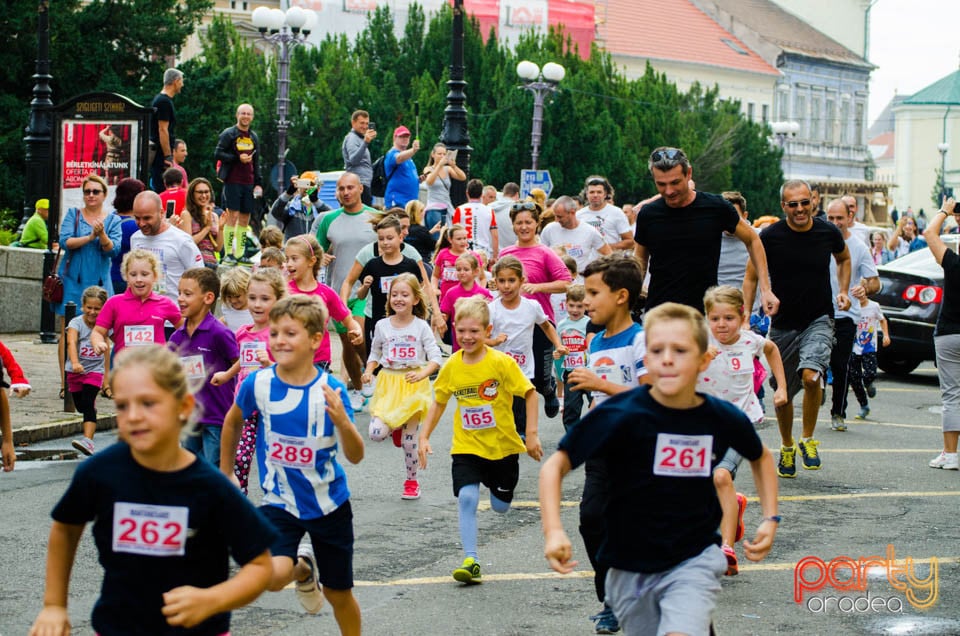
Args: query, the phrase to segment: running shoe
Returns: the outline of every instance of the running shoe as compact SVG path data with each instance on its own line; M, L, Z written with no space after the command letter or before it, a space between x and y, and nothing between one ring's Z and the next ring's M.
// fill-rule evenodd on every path
M803 468L807 470L819 470L821 467L821 461L818 455L818 451L819 441L812 438L805 441L801 439L798 445L802 460Z
M403 491L401 498L405 500L415 500L420 498L420 487L417 480L405 480L403 486Z
M95 449L93 440L85 437L81 437L72 441L72 446L81 453L86 456L91 456L94 452Z
M865 385L865 389L868 397L873 398L876 396L877 391L875 386L872 382Z
M260 251L259 243L257 239L251 232L247 232L243 237L242 242L242 252L238 259L238 263L242 265L252 265L254 256Z
M549 397L545 399L544 410L546 417L553 418L559 414L561 405L556 393L552 393Z
M308 540L299 546L297 556L305 561L310 570L310 574L305 581L295 581L295 590L296 596L303 608L310 614L318 614L323 606L323 596L320 585L316 577L317 567L312 544Z
M471 584L477 584L482 582L480 565L474 557L467 557L463 562L461 566L452 571L452 575L455 580L462 583Z
M871 412L869 406L863 406L855 417L855 419L860 420L866 420L870 413Z
M360 390L352 389L347 392L351 407L355 413L361 413L365 402L365 399Z
M831 419L831 430L841 432L848 430L846 425L843 417L839 415L833 415Z
M779 477L788 478L794 478L796 475L796 459L797 447L795 445L791 447L781 447L781 451L777 469Z
M740 542L745 533L744 515L747 504L747 497L741 493L736 493L736 495L738 506L738 520L735 535L734 543Z
M609 606L605 602L602 609L597 615L589 617L595 624L595 634L613 634L617 633L621 630L618 620Z
M933 468L938 468L946 470L956 470L960 469L960 462L956 453L948 454L942 451L939 456L938 456L929 462L929 466Z
M734 549L730 546L726 544L722 544L722 550L727 560L728 567L725 573L726 576L735 576L739 573L738 564L738 560Z
M374 383L372 382L370 383L363 383L361 389L361 394L366 400L372 397L374 393Z
M226 254L221 260L221 264L227 266L237 266L237 258L232 254Z

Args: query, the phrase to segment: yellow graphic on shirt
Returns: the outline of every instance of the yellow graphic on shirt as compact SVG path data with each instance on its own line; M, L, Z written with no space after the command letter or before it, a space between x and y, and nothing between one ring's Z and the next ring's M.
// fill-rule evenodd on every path
M235 145L236 151L239 153L249 153L253 151L255 147L254 143L252 138L247 136L241 136L236 138Z

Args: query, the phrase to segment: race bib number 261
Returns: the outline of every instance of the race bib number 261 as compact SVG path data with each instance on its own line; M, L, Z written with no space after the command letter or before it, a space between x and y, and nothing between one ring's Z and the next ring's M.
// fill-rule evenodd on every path
M709 477L711 473L712 443L712 435L685 435L665 433L658 433L654 462L654 474L661 476L674 477Z

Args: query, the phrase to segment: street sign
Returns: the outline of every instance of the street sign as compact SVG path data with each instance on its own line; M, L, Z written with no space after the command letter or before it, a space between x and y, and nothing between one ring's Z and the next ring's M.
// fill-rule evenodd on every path
M552 190L553 184L548 170L539 170L525 169L521 171L521 184L520 194L521 198L526 198L534 188L541 188L545 193L548 198Z

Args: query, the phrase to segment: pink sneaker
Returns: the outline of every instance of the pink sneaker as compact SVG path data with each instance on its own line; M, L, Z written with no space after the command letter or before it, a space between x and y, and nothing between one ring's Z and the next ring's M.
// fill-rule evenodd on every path
M747 504L747 499L742 493L737 493L736 495L738 506L738 519L734 542L735 543L739 542L743 537L745 533L744 514Z
M417 480L404 480L403 491L401 498L405 500L415 500L420 498L420 487Z
M728 576L734 576L738 574L738 560L735 552L733 548L726 544L722 544L722 550L727 560L728 566L725 575Z

